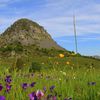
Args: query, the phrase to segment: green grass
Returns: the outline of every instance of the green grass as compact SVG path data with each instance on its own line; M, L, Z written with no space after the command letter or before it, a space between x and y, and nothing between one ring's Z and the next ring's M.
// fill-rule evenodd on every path
M3 89L0 93L0 95L4 95L6 98L6 100L29 100L28 93L29 95L32 91L36 91L39 89L43 91L43 89L44 85L47 89L47 91L45 94L46 97L49 94L55 95L55 91L57 94L57 100L64 100L64 98L68 98L70 97L74 99L72 100L100 100L100 67L100 61L98 60L87 58L82 57L78 58L78 68L76 65L76 58L70 57L65 58L61 58L55 57L56 58L50 57L41 57L43 58L38 57L36 58L30 58L28 63L26 58L24 61L26 60L26 62L23 62L26 64L22 70L18 72L15 71L11 73L10 74L8 70L9 68L15 60L11 58L9 59L2 59L2 63L0 67L0 83L2 83L4 88ZM32 65L29 63L33 61L38 61L44 66L41 71L42 72L36 72L34 73L34 77L32 77L28 71L30 65ZM5 93L5 82L4 80L6 76L11 74L12 76L12 87L10 93ZM25 82L29 84L33 82L36 82L36 85L32 88L30 87L26 89L26 91L23 90L21 86L22 83L26 83ZM54 91L51 93L49 88L51 86L54 85L55 87ZM96 84L94 85L88 85L88 82L96 82ZM66 63L68 60L70 63L68 66ZM44 100L44 98L41 99ZM58 96L61 95L60 97ZM50 78L47 78L48 77Z

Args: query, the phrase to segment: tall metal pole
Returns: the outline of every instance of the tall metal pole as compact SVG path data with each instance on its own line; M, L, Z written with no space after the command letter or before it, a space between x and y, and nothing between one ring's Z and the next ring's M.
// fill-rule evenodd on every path
M74 27L74 31L75 43L75 49L76 57L76 61L77 69L79 67L78 64L78 57L77 53L78 55L78 50L77 41L77 37L76 26L75 15L73 15L73 21Z
M75 46L76 52L75 52L77 55L78 51L77 40L76 27L75 15L73 15L73 18L74 30L75 42Z

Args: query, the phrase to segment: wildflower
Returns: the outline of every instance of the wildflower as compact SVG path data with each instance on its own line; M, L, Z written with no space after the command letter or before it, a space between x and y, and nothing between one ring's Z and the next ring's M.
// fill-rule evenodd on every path
M44 96L44 94L41 90L37 90L36 95L38 99L42 99L40 98Z
M88 82L88 85L96 85L96 82Z
M28 85L27 83L23 83L22 86L23 89L25 89L29 86Z
M6 100L4 96L0 96L0 100Z
M10 84L12 80L11 81L11 76L9 76L11 75L7 76L6 75L5 82Z
M36 83L37 82L33 82L29 85L32 87L34 87L34 86Z
M52 92L55 87L54 85L50 87L50 91Z
M57 100L56 96L54 96L53 95L52 100Z
M65 63L68 65L71 63L68 61Z
M52 100L52 94L50 94L47 96L47 100L51 99Z
M5 77L8 79L11 78L11 75L9 75Z
M64 58L64 54L59 54L60 59L61 58Z
M36 94L37 93L33 92L30 94L29 95L30 100L37 100Z
M11 89L12 85L8 84L6 84L6 92L8 92L8 94Z
M43 87L44 93L46 92L46 87Z
M0 91L2 91L3 87L0 83Z

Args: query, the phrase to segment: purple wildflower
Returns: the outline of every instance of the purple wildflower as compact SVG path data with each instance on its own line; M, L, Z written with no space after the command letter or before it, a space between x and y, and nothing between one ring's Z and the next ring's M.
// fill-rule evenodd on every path
M44 93L46 93L46 87L43 87Z
M0 83L0 91L2 91L3 87Z
M29 95L30 100L37 100L37 98L35 92L33 92L30 94Z
M9 76L6 76L6 78L11 78L11 75L7 75Z
M9 76L11 75L7 76L6 75L5 82L10 84L12 80L11 81L11 76Z
M51 99L52 98L52 94L50 94L47 96L47 100Z
M29 86L28 85L27 83L23 83L22 86L23 89L25 89Z
M38 99L42 99L40 98L44 96L44 94L41 90L37 90L36 95Z
M53 96L52 100L53 98L53 100L57 100L56 96Z
M34 87L34 86L36 83L37 82L33 82L29 85L32 87Z
M6 100L4 96L0 96L0 100Z
M52 92L55 87L54 85L50 87L50 91Z
M8 92L8 94L11 89L12 85L6 84L6 92Z

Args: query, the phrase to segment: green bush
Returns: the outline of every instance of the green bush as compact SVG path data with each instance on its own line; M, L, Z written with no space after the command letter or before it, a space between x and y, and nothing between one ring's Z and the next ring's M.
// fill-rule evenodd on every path
M4 52L8 51L12 51L12 47L10 45L6 47L2 47L1 46L0 51Z
M19 45L16 45L16 47L14 47L14 49L16 52L23 51L23 46Z
M9 52L13 51L18 52L23 51L23 46L20 44L18 44L14 45L10 44L5 47L1 47L0 50L0 51L4 52L9 51Z
M29 72L33 72L40 71L42 67L42 65L37 62L32 62L32 63L29 69Z
M23 57L20 57L16 59L17 60L13 62L12 67L10 67L9 71L12 72L15 70L17 71L21 70L24 66L24 62L22 58Z

